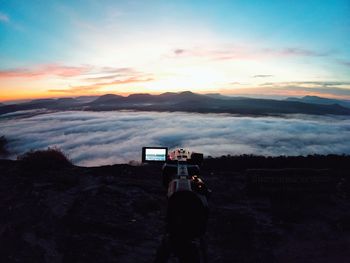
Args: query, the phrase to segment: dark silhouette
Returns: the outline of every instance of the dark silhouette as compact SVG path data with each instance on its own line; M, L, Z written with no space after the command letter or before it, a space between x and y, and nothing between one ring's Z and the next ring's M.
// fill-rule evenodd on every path
M200 166L203 161L203 154L196 153L192 153L184 149L178 149L171 152L163 167L162 176L162 181L164 186L167 191L166 226L166 230L156 254L155 263L167 263L173 254L178 258L180 263L207 263L207 250L205 238L206 227L209 213L208 204L208 199L210 191L199 176L200 174Z
M269 156L247 155L232 156L228 155L217 158L207 158L203 166L206 168L211 169L217 171L226 170L237 171L241 171L246 169L259 168L271 168L275 169L288 168L330 168L337 170L349 169L350 161L350 155L321 155L313 154L315 155L301 156L281 156L273 157Z
M328 103L313 103L315 101L291 99L287 100L257 99L242 97L230 97L217 94L208 94L206 95L193 93L188 91L177 93L167 92L159 95L141 94L132 94L126 97L112 94L103 95L92 101L86 101L86 99L74 98L46 99L35 100L24 103L0 106L0 115L16 111L37 109L60 110L85 110L98 111L121 110L156 111L176 111L206 113L224 113L241 114L259 116L288 114L341 115L350 115L350 107L345 107L346 103Z
M166 206L166 191L163 186L160 167L152 166L132 166L124 164L88 168L71 165L65 165L48 168L44 163L47 159L37 157L35 169L29 169L22 161L0 160L0 262L108 262L141 263L152 262L157 248L165 232L162 209ZM207 227L208 259L211 263L240 262L250 263L263 262L347 262L350 257L350 252L347 248L350 232L350 156L345 156L267 157L245 155L245 156L227 156L220 158L205 159L201 169L201 176L213 192L210 199L210 214ZM307 167L315 169L326 169L338 177L336 192L326 193L305 194L289 197L256 195L252 196L248 195L246 187L246 169L257 168L275 168L294 168Z
M321 104L328 105L333 105L337 104L344 107L349 108L350 108L350 102L349 100L345 100L331 99L322 97L314 96L305 96L301 98L297 98L293 97L287 98L287 100L292 101L297 101L307 103Z
M5 156L9 153L7 147L8 142L5 136L0 136L0 157L4 157Z
M42 150L30 151L22 155L20 155L16 158L21 161L22 164L28 168L33 169L55 169L64 167L68 166L72 166L72 162L69 159L66 154L62 152L59 148L49 148L45 150Z

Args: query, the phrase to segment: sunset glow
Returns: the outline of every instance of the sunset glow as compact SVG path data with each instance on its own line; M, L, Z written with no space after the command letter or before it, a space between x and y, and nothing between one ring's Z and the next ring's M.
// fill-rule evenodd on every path
M78 1L28 1L3 1L0 6L0 101L46 97L60 97L88 95L146 93L158 94L163 92L189 90L200 93L217 92L229 95L239 95L280 97L314 95L336 98L350 99L350 2L340 1L300 1L291 5L284 1L261 3L257 1L221 1L217 2L177 1L153 1L149 3L142 1L89 1L83 4Z

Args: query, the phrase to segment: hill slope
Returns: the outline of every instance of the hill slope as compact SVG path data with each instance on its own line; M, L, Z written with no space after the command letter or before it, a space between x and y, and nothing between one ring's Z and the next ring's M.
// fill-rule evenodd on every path
M9 161L1 160L0 165L0 208L2 212L0 219L0 262L151 262L164 230L165 189L161 187L160 167L119 165L90 168L72 166L59 169L28 169L20 161ZM262 167L261 160L242 158L207 159L202 168L202 176L213 192L210 202L211 210L207 234L210 262L346 262L350 256L349 250L344 249L350 241L350 204L349 187L342 190L331 197L310 197L283 201L265 198L249 197L245 189L245 177L243 168L252 167ZM324 167L330 166L341 167L344 175L349 159L339 163L302 159L316 168L320 164ZM273 166L279 163L271 158L268 163ZM349 185L349 177L344 177L342 181ZM298 166L299 161L295 159L294 163Z

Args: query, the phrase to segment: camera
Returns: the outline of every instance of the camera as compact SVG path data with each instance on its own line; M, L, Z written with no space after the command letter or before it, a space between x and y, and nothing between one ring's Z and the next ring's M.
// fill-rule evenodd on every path
M159 163L163 164L162 171L162 181L163 185L167 190L167 197L166 228L168 233L172 238L180 240L189 240L201 237L205 234L208 215L208 198L211 192L200 177L200 166L203 161L203 154L192 152L186 149L181 148L168 152L168 147L143 147L142 152L142 161L145 163Z
M208 199L211 192L200 177L200 166L203 161L203 154L192 152L186 149L181 148L168 152L168 147L143 147L142 152L142 159L143 163L157 164L162 164L162 181L163 185L167 191L166 230L156 254L154 263L167 263L171 255L175 255L178 259L180 263L189 262L194 263L207 262L207 247L205 239L205 234L209 211L208 206Z

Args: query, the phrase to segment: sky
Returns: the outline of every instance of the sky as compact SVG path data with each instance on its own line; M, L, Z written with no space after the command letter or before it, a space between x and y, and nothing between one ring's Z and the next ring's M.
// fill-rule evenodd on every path
M84 95L147 93L158 94L164 92L189 90L200 93L220 93L228 95L238 95L279 98L310 95L346 99L350 99L350 0L344 0L295 0L237 1L233 0L199 1L190 0L164 1L126 1L90 0L78 1L30 0L0 0L0 101L50 97L72 97Z

